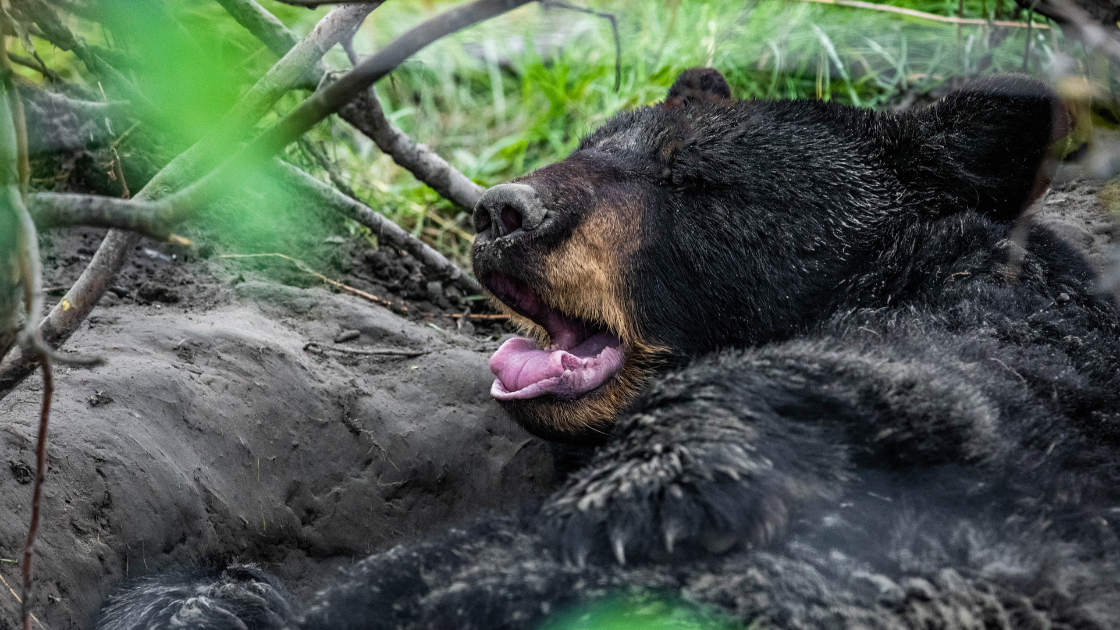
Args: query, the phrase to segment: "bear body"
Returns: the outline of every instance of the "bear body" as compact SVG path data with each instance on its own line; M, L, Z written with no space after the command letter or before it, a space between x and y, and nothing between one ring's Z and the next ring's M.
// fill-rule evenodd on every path
M351 628L533 628L572 607L616 597L639 603L666 597L718 617L766 628L1120 628L1120 318L1110 298L1096 293L1092 271L1076 253L1045 229L1015 222L1021 211L1045 190L1047 146L1064 131L1060 106L1045 86L1019 76L986 80L914 113L884 114L824 103L733 101L720 74L699 68L682 74L663 103L618 115L587 137L569 158L484 194L475 212L474 268L483 284L527 333L505 343L492 359L495 397L529 430L588 453L552 496L518 514L489 516L462 528L375 555L355 565L289 620L262 596L261 612L229 613L218 590L207 591L207 608L226 611L179 627L234 628L227 618L266 619L248 627ZM151 606L151 588L135 588L112 601L98 628L169 627L186 600ZM229 589L239 593L266 583L251 578Z

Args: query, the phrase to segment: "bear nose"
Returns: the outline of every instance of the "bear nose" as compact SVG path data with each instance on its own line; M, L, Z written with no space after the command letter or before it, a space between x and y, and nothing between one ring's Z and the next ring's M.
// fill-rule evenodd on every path
M519 230L532 231L541 225L549 214L534 188L526 184L513 183L499 185L489 189L477 202L473 217L476 232L480 237L494 239L505 237Z

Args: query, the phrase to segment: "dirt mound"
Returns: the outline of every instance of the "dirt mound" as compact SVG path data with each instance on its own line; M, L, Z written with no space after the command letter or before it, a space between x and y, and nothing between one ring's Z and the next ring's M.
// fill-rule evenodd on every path
M515 427L490 398L487 359L497 343L405 319L353 297L250 280L231 285L197 279L176 301L127 297L98 307L67 347L109 357L109 364L90 370L59 370L49 450L51 458L36 565L38 581L34 611L53 628L87 627L101 600L126 577L149 573L173 562L239 559L262 562L293 586L298 595L339 563L477 510L518 501L545 488L553 472L543 444ZM0 575L18 589L17 564L29 514L34 438L41 383L36 375L0 403L0 558ZM153 273L136 272L136 266L158 266L141 256L127 270L123 282L153 285ZM0 588L0 620L16 620L16 599ZM176 288L174 274L158 285Z

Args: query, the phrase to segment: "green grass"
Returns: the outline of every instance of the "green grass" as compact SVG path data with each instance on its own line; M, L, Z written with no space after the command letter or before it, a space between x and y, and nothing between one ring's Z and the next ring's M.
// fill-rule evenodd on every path
M950 77L1023 69L1026 29L942 24L875 11L791 1L586 0L591 7L617 14L622 44L622 88L614 90L615 47L605 19L532 4L429 46L377 85L386 112L394 122L420 142L426 143L479 183L490 186L565 157L585 133L616 112L660 100L678 73L691 66L710 65L724 72L736 96L744 98L816 98L881 108L896 104L907 92L926 93ZM465 264L471 230L468 213L441 199L340 121L323 122L312 134L354 189L368 204ZM179 25L214 52L207 61L224 60L224 91L216 96L189 84L168 95L168 82L151 79L151 87L183 109L201 94L209 95L182 135L186 140L216 114L214 106L247 86L276 60L212 2L173 1ZM376 10L354 40L359 53L369 54L412 26L456 3L430 0L392 0ZM1055 30L1034 29L1029 72L1044 77L1058 50L1075 57L1082 50ZM261 0L297 33L306 33L328 9L307 10ZM1011 0L966 0L963 16L1022 19ZM891 4L943 15L957 15L958 0L910 0ZM80 65L40 46L47 62L70 78L80 78ZM304 92L288 95L264 123L272 123L306 96ZM114 39L91 25L76 25L92 41ZM328 64L338 69L349 65L338 49L328 54ZM314 166L296 149L288 155L305 166Z

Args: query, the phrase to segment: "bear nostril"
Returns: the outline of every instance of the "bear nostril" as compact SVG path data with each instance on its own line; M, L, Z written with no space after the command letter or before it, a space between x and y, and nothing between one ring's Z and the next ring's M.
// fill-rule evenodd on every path
M501 239L514 233L531 232L541 227L549 216L549 211L542 202L535 189L523 183L499 184L485 192L477 203L473 217L476 232L486 240L494 240Z
M523 217L522 213L516 208L507 204L501 211L500 216L506 235L522 227Z
M491 226L491 219L488 211L480 205L475 210L473 220L476 234L481 235L487 232Z

